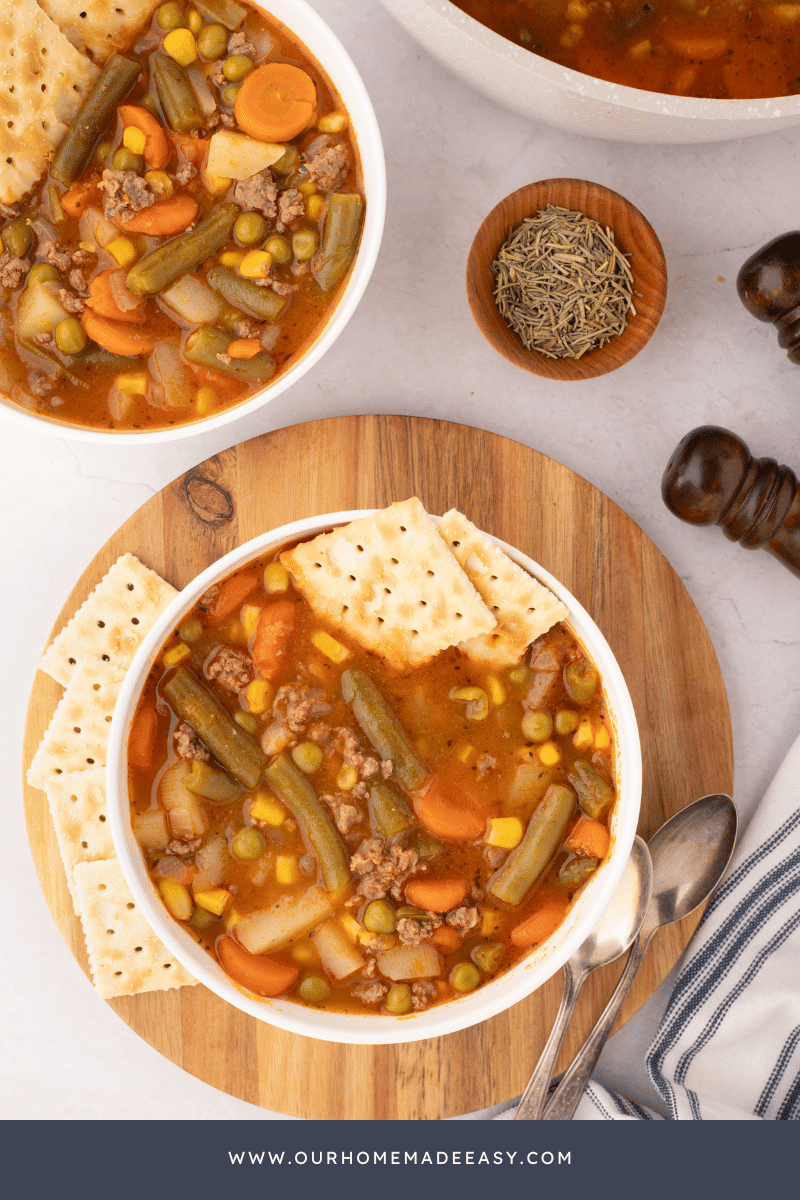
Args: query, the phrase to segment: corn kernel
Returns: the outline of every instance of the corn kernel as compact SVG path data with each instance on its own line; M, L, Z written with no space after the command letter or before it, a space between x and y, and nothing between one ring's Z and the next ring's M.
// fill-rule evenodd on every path
M391 932L393 933L384 933L380 935L383 941L385 950L391 948L398 943L399 939L397 933Z
M325 205L325 198L318 194L306 197L305 210L307 218L313 221L318 221L324 211Z
M84 250L90 253L95 254L98 252L94 243L83 241L79 243L79 247Z
M251 734L256 734L259 724L255 716L245 712L240 711L234 714L234 721L241 727Z
M266 680L256 679L249 684L245 692L245 702L250 713L260 715L267 711L270 706L272 697L270 684Z
M222 887L194 893L194 900L198 905L216 916L221 916L231 900L231 893Z
M474 751L474 747L469 744L464 744L456 749L456 756L460 762L465 763L467 762Z
M238 268L240 274L245 278L254 279L264 278L268 273L272 263L272 257L269 252L262 250L252 250L245 254Z
M242 610L241 618L244 630L248 640L254 636L262 610L260 606L254 605L245 605Z
M277 882L282 885L288 885L296 882L299 877L299 869L297 860L294 856L284 855L276 855L275 875Z
M260 791L251 804L249 812L250 819L262 821L274 827L280 826L286 818L285 810L278 800L265 791Z
M289 574L280 562L272 562L267 565L264 571L264 584L265 590L271 594L280 593L288 590L289 582Z
M160 880L158 886L163 900L170 913L177 920L186 921L190 919L194 906L191 894L186 886L169 877Z
M487 680L487 688L490 700L495 706L499 706L505 701L507 694L502 682L495 676L489 676Z
M508 849L513 849L521 842L523 834L523 826L520 818L512 817L497 817L489 819L489 828L485 840L488 845Z
M230 908L225 916L225 927L227 932L231 932L242 918L242 914L232 908Z
M570 0L566 8L566 16L569 21L574 22L585 21L589 15L589 8L579 0Z
M202 28L204 23L201 14L196 10L192 10L187 14L188 26L192 34L196 35Z
M314 195L317 191L316 185L310 180L304 180L296 183L296 190L300 191L304 196L308 197Z
M603 749L610 746L610 736L606 727L607 726L601 724L594 738L594 747L597 749Z
M546 766L554 766L561 762L561 753L557 745L551 741L547 741L538 748L538 756L542 764Z
M355 943L359 938L363 931L362 927L359 923L350 913L346 913L340 918L340 922L347 936Z
M215 195L223 195L228 191L234 181L229 178L212 174L204 170L202 176L202 180L208 191Z
M318 122L318 129L323 132L330 133L340 133L345 131L348 127L348 119L345 113L338 111L333 111L321 117Z
M579 723L573 738L573 744L577 750L585 750L591 747L594 741L594 735L590 721L584 720Z
M182 66L189 66L198 59L198 53L195 38L191 30L186 28L176 28L167 33L163 40L163 48L166 53Z
M480 721L488 717L489 707L489 697L483 689L475 686L465 686L452 689L449 698L461 702L466 702L466 715L469 720Z
M137 155L143 155L146 144L146 136L143 131L132 125L126 127L123 132L122 145Z
M484 907L483 912L480 932L482 937L490 937L500 928L501 922L500 914L492 908Z
M645 39L637 43L628 49L628 55L635 60L643 57L649 54L651 50L651 43L649 39Z
M216 406L216 394L213 388L209 387L200 387L196 393L195 400L199 414L204 415L213 410Z
M117 236L105 247L119 265L123 267L133 264L136 260L138 256L137 248L130 238L123 236Z
M336 777L336 784L339 791L350 792L358 781L358 772L353 766L347 766L341 768Z
M131 395L147 395L148 378L145 373L139 372L137 373L127 373L116 376L115 383L122 390Z
M320 630L313 633L310 639L313 645L335 663L340 663L345 661L350 655L350 651L333 637L325 631Z
M366 929L362 929L359 933L357 940L360 944L366 947L370 946L374 942L378 935Z
M303 942L293 947L291 951L291 957L298 963L302 965L310 965L318 962L318 955L311 942Z
M764 11L765 15L772 17L783 23L795 23L800 17L800 5L792 4L779 4L771 6Z
M236 269L240 266L245 256L245 252L240 250L232 250L224 252L220 255L220 262L224 267Z
M164 656L164 665L169 668L176 666L183 661L191 656L191 650L189 646L184 643L179 643L166 652Z
M154 169L145 172L144 178L149 185L152 191L162 198L166 199L172 196L174 192L174 185L172 180L168 174L161 170Z

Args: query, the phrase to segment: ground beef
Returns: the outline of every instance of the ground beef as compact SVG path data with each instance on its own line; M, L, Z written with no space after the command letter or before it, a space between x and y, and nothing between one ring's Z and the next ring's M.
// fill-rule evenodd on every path
M342 755L344 767L351 767L357 770L360 780L369 780L379 773L385 778L389 777L384 772L382 762L373 756L367 754L363 751L355 734L348 727L339 727L336 731L336 744Z
M488 772L496 768L497 764L497 760L492 756L488 754L482 754L477 761L476 766L479 777L483 777Z
M374 837L365 840L351 858L350 863L351 870L360 877L356 892L366 900L383 899L389 891L395 900L402 898L402 885L409 876L427 870L427 866L420 862L417 851L394 844L387 847L382 837Z
M68 313L75 314L79 314L83 312L85 305L85 301L82 297L77 295L65 288L61 288L58 294L61 305Z
M209 131L213 131L220 125L226 128L234 128L235 122L233 115L217 110L207 119L206 127Z
M312 717L319 716L330 710L330 705L326 703L324 690L296 682L283 685L278 689L272 708L274 716L279 720L284 721L292 733L298 735L303 732L305 726Z
M419 980L411 983L412 1005L412 1010L416 1011L420 1011L426 1008L437 993L436 985L430 981Z
M268 220L274 221L277 215L277 188L269 168L265 169L245 179L238 181L234 188L233 200L245 209L259 212Z
M301 874L306 877L311 877L315 875L316 871L316 860L314 856L310 854L306 854L300 858L298 866Z
M78 268L74 268L69 274L68 280L69 285L78 296L83 297L88 296L89 292L87 283L83 274Z
M54 239L40 238L39 249L45 256L46 261L59 271L65 273L72 268L72 254L67 248Z
M33 341L37 346L46 347L55 345L53 335L50 330L37 332L33 336Z
M215 356L217 360L227 366L231 365L232 359L229 354L222 352L218 352Z
M260 338L263 329L262 325L246 317L242 317L236 321L234 328L234 332L237 338Z
M336 190L343 184L348 172L350 164L350 155L348 149L340 144L324 148L306 163L309 178L323 191Z
M230 55L240 54L248 56L251 60L255 60L256 54L256 48L244 32L239 31L231 34L228 40L227 53Z
M223 645L205 669L208 678L218 681L226 689L239 694L245 691L253 679L252 662L248 655L242 652Z
M175 839L169 842L167 848L168 852L177 856L183 857L193 853L198 849L202 842L202 836L191 840Z
M406 917L400 918L397 923L397 933L400 940L403 944L415 946L429 939L437 928L442 924L442 918L436 914L430 914L431 920L419 920Z
M276 294L283 296L287 296L299 290L299 285L290 284L277 279L271 276L266 282Z
M486 846L484 850L484 858L488 865L493 869L498 869L504 861L507 853L505 849L495 846Z
M16 218L19 214L19 210L17 206L4 204L5 203L0 202L0 216L9 219Z
M124 221L129 219L155 202L156 197L145 180L132 171L116 171L105 169L99 187L105 193L104 204L104 213L107 219L112 220L119 218Z
M354 986L352 990L355 995L359 997L364 1005L369 1006L376 1006L382 1003L390 989L389 984L381 981L376 981L365 984L358 984Z
M209 77L211 82L220 90L228 86L229 82L224 74L223 67L223 59L217 59L213 65Z
M361 821L362 813L358 808L350 803L348 797L340 793L334 794L323 794L320 799L331 808L336 826L340 833L345 836L349 834L356 825Z
M291 267L291 273L295 276L302 276L310 271L310 266L308 261L295 261Z
M72 262L77 265L86 265L96 257L94 253L79 246L71 251Z
M445 919L447 924L464 936L481 922L481 911L479 905L469 905L465 904L449 912Z
M197 174L197 170L192 163L186 161L180 165L174 175L175 182L182 186L186 184Z
M211 756L208 750L198 737L193 727L187 722L180 722L174 731L174 744L175 750L179 757L191 761L209 762Z
M33 376L29 383L29 389L33 396L38 397L46 397L56 386L56 380L52 379L43 372L37 372Z
M20 286L28 271L30 265L26 259L11 255L7 250L0 254L0 287L15 290Z
M282 233L305 214L305 198L301 192L292 187L281 192L277 200L278 209L277 230Z

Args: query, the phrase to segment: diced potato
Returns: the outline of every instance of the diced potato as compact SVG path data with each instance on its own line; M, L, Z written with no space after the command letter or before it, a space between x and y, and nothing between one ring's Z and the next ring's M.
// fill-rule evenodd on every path
M169 817L170 828L176 837L190 839L204 835L208 829L208 822L204 805L198 796L185 787L183 780L187 769L185 762L179 761L165 771L161 779L159 789L161 802Z
M219 298L208 285L192 274L185 274L160 294L159 299L185 320L193 325L212 324L218 320L221 311Z
M248 178L276 162L285 154L285 146L256 140L245 135L231 130L224 129L216 131L209 140L209 149L206 164L207 175L236 180Z
M101 248L108 246L119 234L119 228L106 218L101 210L90 206L82 213L79 223L79 233L82 240L95 244Z
M237 926L237 938L250 953L261 954L280 948L332 915L332 909L327 894L318 886L314 886L301 896L280 902L266 909L256 910L241 919Z
M434 978L440 974L443 968L443 962L438 950L426 941L417 946L405 945L397 946L383 952L377 956L378 969L385 977L394 981L403 980Z
M17 312L16 332L20 341L33 341L38 333L52 333L56 326L68 316L58 297L58 293L62 285L58 280L51 280L43 282L35 282L23 289L20 295Z
M336 980L341 980L362 969L365 963L365 958L345 933L339 921L329 920L317 930L314 937L314 945L327 972Z

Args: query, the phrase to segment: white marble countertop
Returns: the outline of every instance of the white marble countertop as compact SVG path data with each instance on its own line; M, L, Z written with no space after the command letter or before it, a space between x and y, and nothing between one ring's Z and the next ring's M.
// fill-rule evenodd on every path
M20 750L25 707L40 653L57 612L78 575L115 529L155 491L208 455L268 430L331 415L377 412L424 415L463 422L520 440L568 466L612 497L659 546L686 585L711 635L727 688L733 724L737 805L747 818L799 729L800 582L769 554L742 550L715 530L693 528L674 519L660 500L659 480L676 442L696 424L715 423L738 431L757 456L770 455L799 469L800 373L779 350L773 328L751 320L736 297L735 278L740 264L759 244L797 225L796 198L800 185L800 128L749 140L690 147L651 147L590 140L531 124L483 99L431 61L373 0L311 0L352 54L374 102L385 145L390 197L383 246L367 295L339 341L316 368L262 411L218 432L162 447L100 448L2 423L5 586L2 590L5 718L2 724L3 889L9 936L2 975L2 1060L6 1081L0 1111L4 1118L267 1118L275 1116L196 1081L145 1044L94 993L59 936L40 891L27 846L20 787ZM600 182L627 196L651 221L663 244L670 274L666 310L655 336L638 357L611 376L573 385L542 381L507 364L485 343L472 321L464 291L464 267L471 240L485 214L502 197L528 181L562 175ZM637 1018L607 1049L608 1079L634 1087L644 1018Z

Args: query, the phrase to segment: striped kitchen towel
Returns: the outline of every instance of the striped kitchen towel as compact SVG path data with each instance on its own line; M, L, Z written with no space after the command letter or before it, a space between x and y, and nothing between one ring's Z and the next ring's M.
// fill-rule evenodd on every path
M800 737L789 751L735 851L729 867L685 953L668 1005L646 1056L647 1071L672 1120L796 1120L800 1118ZM592 1082L581 1100L575 1120L661 1119L656 1114Z

